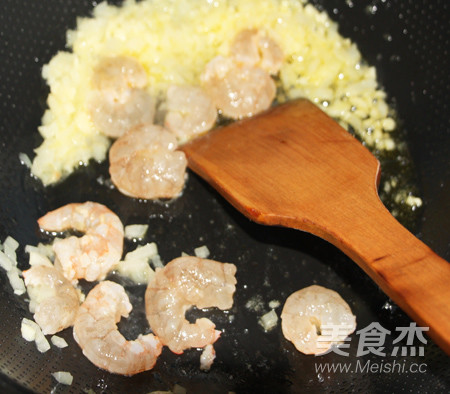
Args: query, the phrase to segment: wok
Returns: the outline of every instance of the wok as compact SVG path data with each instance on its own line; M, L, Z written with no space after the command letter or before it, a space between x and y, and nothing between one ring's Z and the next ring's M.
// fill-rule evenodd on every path
M130 377L114 375L98 369L85 359L72 337L72 330L66 330L60 334L69 342L70 349L55 349L41 355L33 345L24 341L20 334L20 319L31 316L24 298L14 295L4 272L0 272L0 392L80 392L91 389L95 392L146 392L171 389L177 384L194 393L253 392L284 393L311 392L448 392L450 388L450 365L448 357L428 339L423 356L392 356L394 335L388 335L384 346L387 357L372 354L358 355L356 337L350 343L347 357L332 353L317 357L300 354L282 335L280 325L266 334L258 323L258 317L268 310L268 302L275 299L282 303L293 291L312 284L319 284L337 291L347 300L357 318L358 330L376 322L394 334L397 327L409 326L411 320L390 301L358 267L334 247L311 235L288 229L263 227L250 222L231 207L210 187L190 172L184 196L172 202L141 202L127 198L100 181L107 178L107 164L93 164L76 172L66 182L45 189L18 160L18 153L23 152L30 156L41 140L36 131L44 110L48 90L40 76L41 67L59 50L64 49L66 29L75 27L77 16L89 14L95 2L86 0L48 0L41 2L3 0L0 5L0 144L1 154L0 187L0 240L10 234L22 244L35 244L42 239L35 220L45 212L65 203L90 200L102 202L119 214L124 223L149 223L151 241L156 241L164 262L205 243L211 251L211 258L236 263L238 284L233 308L230 312L193 310L187 314L190 320L200 315L210 317L224 333L216 345L217 359L208 374L199 370L199 352L193 349L178 357L165 349L153 370ZM449 89L449 9L446 1L379 1L363 2L314 0L314 4L340 23L340 32L357 43L366 60L377 67L379 79L396 109L414 165L415 181L425 202L417 221L404 221L408 227L441 256L449 261L450 207L450 122L448 117ZM131 323L124 321L118 325L127 338L134 338L146 324L143 309L143 288L128 286L133 307ZM321 372L316 370L317 364L350 363L354 366L357 361L363 364L397 363L403 365L403 371L373 373L369 370L354 372ZM75 378L72 386L57 385L50 373L61 370L71 372ZM245 307L256 295L265 307L259 312ZM19 266L25 269L27 256L19 249ZM413 365L426 365L426 372L414 371Z

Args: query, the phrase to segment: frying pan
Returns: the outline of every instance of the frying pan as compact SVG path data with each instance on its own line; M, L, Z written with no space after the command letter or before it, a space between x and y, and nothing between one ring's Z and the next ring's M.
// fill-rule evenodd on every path
M146 223L150 225L148 240L157 242L162 259L167 262L182 252L192 253L195 246L208 245L213 259L235 263L238 267L235 303L230 312L192 310L187 314L189 319L207 315L224 333L216 345L217 359L208 374L199 370L199 351L192 349L177 357L165 349L153 370L130 377L114 375L98 369L85 359L68 329L59 334L69 342L70 349L53 349L42 355L20 337L21 318L31 316L24 298L13 295L4 271L0 272L0 392L82 392L87 389L97 393L132 392L137 393L172 389L176 384L196 393L219 393L233 391L238 393L357 392L450 392L449 357L428 339L423 356L389 356L395 347L393 335L387 335L384 347L388 356L381 357L374 354L358 355L356 337L350 343L347 357L332 353L318 357L302 355L282 335L280 325L266 334L258 323L258 317L269 310L268 304L272 299L282 302L294 291L312 284L319 284L338 291L349 304L357 318L358 330L376 322L394 334L397 327L409 326L410 321L353 262L329 244L311 235L288 229L263 227L250 222L232 208L210 187L190 172L184 196L172 202L141 202L125 197L107 185L107 164L93 164L78 171L61 184L45 189L18 160L18 153L23 152L31 156L41 140L36 131L43 113L48 90L40 76L41 67L59 50L64 49L66 29L75 27L76 16L88 16L95 2L86 0L48 0L40 2L2 0L0 7L0 147L1 151L0 190L0 240L10 234L23 245L42 241L35 220L45 212L66 203L90 200L104 203L119 215L125 224ZM327 0L314 0L313 4L339 22L341 33L355 40L368 63L376 65L380 81L388 93L390 103L396 108L414 166L415 182L425 203L416 220L404 223L420 238L445 259L450 260L449 236L450 232L450 125L448 109L450 87L448 49L449 10L447 1L387 0L366 2ZM133 307L132 318L118 324L127 339L135 337L146 325L143 309L143 288L127 285ZM353 367L358 360L362 364L397 363L404 366L402 371L386 372L317 372L317 364L351 363ZM62 370L71 372L74 377L72 386L57 385L50 373ZM26 268L27 255L19 249L19 267ZM411 372L411 366L426 364L426 372ZM256 301L262 308L258 311L248 307L248 301Z

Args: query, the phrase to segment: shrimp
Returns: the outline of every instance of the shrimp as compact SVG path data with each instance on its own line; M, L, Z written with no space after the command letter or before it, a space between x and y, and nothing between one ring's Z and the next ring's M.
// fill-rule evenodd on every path
M187 348L201 348L213 343L219 338L221 332L215 329L215 325L207 318L198 318L193 325L185 318L186 311L194 305L201 309L215 306L223 310L228 309L232 307L236 281L235 276L237 266L227 263L222 263L211 260L189 256L174 259L163 268L157 268L154 278L150 281L145 294L146 316L153 331L172 352L180 354Z
M253 67L259 67L273 75L277 74L283 63L284 57L281 49L276 42L259 30L255 29L247 29L242 31L237 35L232 43L230 50L232 56L238 64Z
M300 352L307 354L320 354L325 353L330 349L333 344L338 344L344 341L346 337L352 333L356 327L356 320L349 306L341 297L338 293L334 291L321 286L313 285L293 293L287 299L282 311L281 317L282 321L282 331L286 339L290 340Z
M143 89L131 89L125 91L116 97L100 91L95 91L91 93L89 101L89 108L92 120L96 127L104 134L113 138L117 138L121 136L128 130L141 124L150 123L154 122L155 110L155 103L151 96Z
M124 234L123 225L118 216L102 204L88 201L84 203L74 203L68 204L46 214L38 220L40 228L47 231L63 231L72 229L86 233L80 238L75 236L54 240L53 249L55 253L55 267L60 268L67 280L75 281L82 278L91 281L103 279L110 270L114 268L121 258L123 250Z
M96 285L89 293L79 309L75 320L73 332L74 338L81 348L85 356L98 367L113 373L128 375L133 375L153 368L162 349L161 341L152 334L140 335L133 341L127 341L118 330L117 325L122 316L127 318L132 308L129 299L123 287L116 283L109 281L103 281Z
M187 160L184 153L180 151L174 151L177 147L176 137L171 133L160 126L152 125L145 125L127 133L114 142L109 152L110 166L109 170L112 181L121 192L128 196L146 199L171 198L178 196L184 187Z
M201 76L201 81L206 92L211 98L216 107L220 110L223 115L235 119L249 117L269 108L276 95L276 87L274 82L269 73L258 67L240 66L232 59L221 56L218 56L209 62Z
M169 130L175 134L178 140L182 143L207 131L213 127L217 118L217 110L209 96L199 87L189 86L170 86L167 92L167 112L164 125Z
M144 88L147 84L147 75L145 70L141 64L131 57L121 56L115 56L111 57L106 57L101 59L94 69L93 76L91 81L94 88L103 91L110 90L114 92L120 92L127 89L134 88Z
M110 137L118 138L131 128L144 123L152 123L155 115L155 102L144 88L147 84L147 76L143 67L133 58L120 56L105 58L101 60L94 70L92 81L93 90L88 97L88 108L94 125L104 134Z
M54 267L44 266L35 266L23 272L25 283L30 299L30 309L34 314L34 319L41 328L44 334L54 334L64 329L73 325L80 303L79 293L75 288L64 276L61 272Z

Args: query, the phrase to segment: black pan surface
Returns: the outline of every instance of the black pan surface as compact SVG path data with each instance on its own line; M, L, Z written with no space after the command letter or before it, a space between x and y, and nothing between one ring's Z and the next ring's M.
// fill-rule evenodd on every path
M355 392L374 393L395 392L446 393L450 391L450 359L429 339L422 356L392 356L395 328L410 325L410 319L384 295L359 267L331 245L311 235L288 229L263 227L250 222L238 213L209 186L190 172L184 196L172 202L141 202L127 198L108 186L107 164L94 164L78 171L61 184L46 188L30 177L29 172L18 160L19 151L30 155L40 141L36 130L44 110L48 90L40 76L41 68L59 50L64 49L66 29L75 27L77 16L89 14L95 2L84 0L48 0L44 1L2 0L0 7L0 153L0 241L10 234L23 245L43 241L35 221L44 213L65 203L91 200L104 203L119 215L125 224L148 223L151 228L146 241L156 241L164 263L201 245L208 245L213 259L235 263L238 267L235 303L229 313L215 310L188 312L188 319L207 315L224 333L216 345L217 359L208 373L199 370L199 351L191 350L178 357L165 349L153 370L130 377L114 375L98 369L85 359L68 329L60 334L71 344L69 349L53 348L43 355L20 337L20 322L23 317L31 318L25 298L14 296L4 272L0 271L0 392L44 392L146 393L156 390L169 390L178 384L193 393L244 393ZM380 81L388 92L390 101L397 109L415 166L416 181L425 202L418 221L405 223L443 258L450 259L449 235L450 231L450 124L448 112L450 86L448 49L449 8L447 1L377 1L363 2L314 0L314 4L340 23L340 33L355 40L367 61L377 67ZM301 355L282 335L280 325L267 334L258 324L258 317L269 310L268 302L272 300L283 302L293 291L312 284L319 284L337 291L347 300L357 318L358 330L376 321L391 332L384 345L385 358L374 354L357 355L358 338L353 334L347 357L332 353L318 357ZM122 321L119 327L129 339L135 337L146 324L143 309L143 287L126 286L135 309L131 323ZM345 363L354 368L358 363L401 365L392 371L319 372L316 365ZM61 370L71 372L75 378L72 386L57 385L49 373ZM245 304L255 299L263 305L259 312L247 308ZM27 255L19 249L20 268L26 268Z

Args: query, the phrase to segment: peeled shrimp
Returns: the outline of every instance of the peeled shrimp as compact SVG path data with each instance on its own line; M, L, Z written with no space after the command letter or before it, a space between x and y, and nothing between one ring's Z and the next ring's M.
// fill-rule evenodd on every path
M299 351L306 354L321 354L327 352L333 344L338 344L343 342L345 338L355 330L356 326L356 320L349 306L341 297L337 292L317 285L313 285L293 293L287 299L282 311L281 317L282 321L282 330L285 337L292 342Z
M74 325L74 338L81 348L85 356L98 367L113 373L128 375L133 375L153 368L162 349L159 339L152 334L140 335L135 341L127 341L118 330L117 325L122 316L127 318L132 308L129 299L123 287L116 283L109 281L103 281L96 285L89 293L79 309Z
M179 141L182 143L207 131L213 127L217 118L217 110L209 96L199 87L191 86L170 86L167 92L167 112L164 124L166 128L174 133Z
M185 318L186 311L193 306L200 308L217 307L224 310L232 307L236 281L235 277L236 265L188 256L175 259L170 262L163 268L156 269L154 279L150 281L145 294L146 313L150 326L155 334L160 338L162 343L168 346L173 353L181 354L187 348L201 348L213 343L219 338L220 331L215 330L215 325L207 318L198 318L193 325Z
M146 125L130 131L115 141L109 152L110 166L109 170L112 181L121 192L129 196L146 199L167 198L175 197L181 193L184 185L187 162L184 152L176 151L177 145L176 136L158 125Z
M117 138L121 136L128 130L141 124L149 123L153 123L155 112L155 104L153 99L145 90L139 89L130 89L116 96L109 95L105 92L97 91L92 92L90 96L89 105L92 120L98 129L104 134L110 137Z
M274 82L269 73L258 67L240 66L233 59L217 56L208 63L201 77L202 84L206 92L211 98L216 107L226 116L235 119L249 117L269 108L276 95L276 87Z
M88 109L95 125L103 134L115 138L119 137L131 128L144 123L152 123L155 115L155 102L144 88L147 84L147 76L143 67L135 60L128 57L120 56L105 58L101 60L94 70L92 81L93 90L90 94L88 100Z
M23 272L25 283L30 299L30 309L34 314L34 319L41 328L44 334L54 334L64 329L73 325L79 306L80 301L78 292L75 288L63 275L60 271L53 267L45 266L35 266Z
M235 38L230 49L231 55L238 64L250 67L259 67L273 75L279 71L282 65L284 57L281 49L276 42L259 30L255 29L247 29L240 32Z
M147 77L146 72L142 65L133 58L124 56L114 56L112 57L106 57L101 59L94 69L93 76L91 81L94 88L103 91L110 90L114 92L119 92L131 88L144 88L147 84Z
M71 229L86 233L81 237L71 236L67 238L54 240L53 247L55 254L55 266L61 270L66 278L72 281L83 278L89 281L101 280L121 259L123 248L124 229L119 217L102 204L91 202L68 204L48 213L39 219L38 223L41 229L48 231L63 231Z

